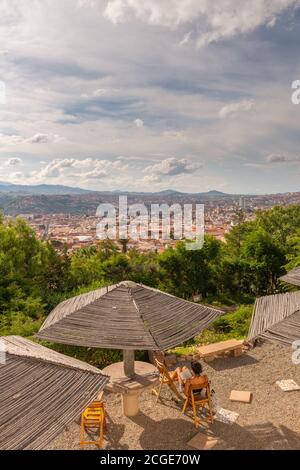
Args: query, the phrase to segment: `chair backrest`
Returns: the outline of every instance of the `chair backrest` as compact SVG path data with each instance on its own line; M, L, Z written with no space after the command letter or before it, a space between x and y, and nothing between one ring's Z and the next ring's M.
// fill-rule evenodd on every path
M154 362L157 361L163 363L164 363L164 360L165 356L163 351L157 350L156 351L152 351L152 354Z
M160 374L166 377L170 380L171 380L171 378L168 370L165 363L158 358L154 356L154 361L155 365L157 368Z
M193 394L194 396L194 397L204 389L206 390L206 394L208 398L210 395L210 383L207 376L203 376L205 377L205 382L202 384L190 384L188 392L188 396L191 398ZM205 397L204 397L200 399L205 399Z

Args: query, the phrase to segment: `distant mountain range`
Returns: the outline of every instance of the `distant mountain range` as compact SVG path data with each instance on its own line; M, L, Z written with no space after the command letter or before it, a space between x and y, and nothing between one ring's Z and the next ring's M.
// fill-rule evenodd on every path
M61 185L49 185L45 184L39 185L18 185L10 183L0 181L0 192L6 192L26 194L36 195L34 194L43 195L47 195L54 194L52 195L69 194L86 194L91 192L91 191L79 188L70 187Z
M231 196L231 195L215 190L207 191L209 192L193 193L185 193L172 190L167 190L162 191L154 193L157 195L166 196L183 196L187 194L190 194L205 197L224 197Z
M76 187L72 187L61 185L50 185L46 184L36 185L19 185L0 181L0 192L11 193L27 194L34 195L52 195L81 194L96 193L121 194L140 194L138 195L147 194L154 194L160 196L182 196L189 193L180 192L170 189L165 190L154 193L150 192L134 192L115 190L117 191L102 191L88 190ZM224 193L214 190L206 192L200 193L193 193L193 195L212 197L219 196L228 196L228 194Z
M143 203L148 206L155 203L166 203L170 205L175 203L202 204L212 204L220 206L238 204L242 195L232 194L228 194L215 190L199 193L185 193L169 189L158 192L101 191L91 191L79 188L60 185L16 185L4 182L0 182L0 208L5 214L14 216L22 214L66 214L95 215L98 205L102 203L110 203L116 206L120 195L128 195L128 204ZM271 207L277 204L300 204L300 192L273 195L257 196L245 195L249 208L251 204L257 207Z

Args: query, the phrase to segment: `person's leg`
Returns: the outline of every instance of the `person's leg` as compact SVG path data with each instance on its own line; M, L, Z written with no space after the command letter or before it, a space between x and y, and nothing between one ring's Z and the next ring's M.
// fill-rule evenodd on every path
M178 367L173 371L169 372L169 374L173 381L178 381L179 383L181 379L180 377L181 369L182 368Z

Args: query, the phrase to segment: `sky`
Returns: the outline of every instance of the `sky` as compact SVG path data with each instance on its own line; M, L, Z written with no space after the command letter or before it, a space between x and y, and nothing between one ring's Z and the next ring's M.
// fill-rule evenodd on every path
M133 0L0 0L0 181L22 184L61 184L98 190L158 191L170 188L187 192L217 190L232 193L256 194L298 191L300 175L300 106L292 103L292 83L300 78L300 0Z

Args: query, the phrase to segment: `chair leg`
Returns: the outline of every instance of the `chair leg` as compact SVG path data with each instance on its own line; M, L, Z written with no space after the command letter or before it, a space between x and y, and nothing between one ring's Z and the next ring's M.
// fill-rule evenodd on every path
M213 423L214 419L213 413L213 409L211 400L209 397L208 401L208 405L209 411L210 422Z
M105 411L103 411L103 430L106 431L107 429L107 422L106 418Z
M173 382L168 382L168 384L170 388L177 397L179 399L181 398L179 393L176 387Z
M81 419L80 434L80 446L83 446L84 444L84 419L82 415Z
M101 450L103 446L103 434L104 422L104 418L101 418L99 429L99 446Z
M189 398L187 397L184 404L182 411L183 414L185 414L188 406L189 400Z
M160 397L163 384L163 381L161 380L158 391L156 403L158 403Z
M203 417L204 420L204 417L205 405L202 405L200 408L199 419L198 421L200 426L200 417Z
M197 430L199 423L198 425L197 413L195 404L193 395L192 398L192 406L194 419L194 423Z

